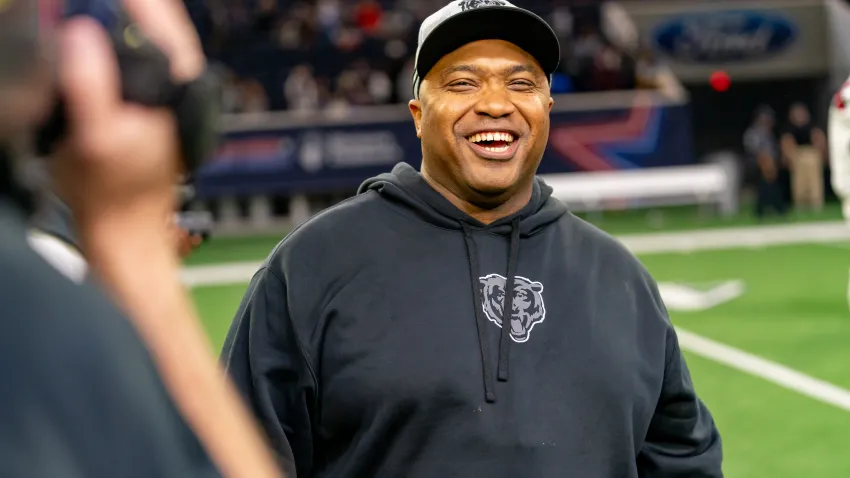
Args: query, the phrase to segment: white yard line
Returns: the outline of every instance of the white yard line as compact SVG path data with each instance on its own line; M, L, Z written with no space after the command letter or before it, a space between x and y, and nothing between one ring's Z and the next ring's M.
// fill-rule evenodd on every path
M741 227L666 233L656 233L622 236L618 238L633 252L642 255L654 253L689 252L696 251L730 249L746 247L759 247L811 243L830 243L850 240L850 226L842 222L818 222L799 224Z
M677 327L677 334L682 349L748 374L758 377L816 400L850 412L850 391L802 373L785 366L684 330Z
M214 286L237 285L243 285L250 281L253 276L262 265L261 261L255 262L235 262L220 264L206 265L185 267L181 272L181 278L183 283L187 286L191 287Z

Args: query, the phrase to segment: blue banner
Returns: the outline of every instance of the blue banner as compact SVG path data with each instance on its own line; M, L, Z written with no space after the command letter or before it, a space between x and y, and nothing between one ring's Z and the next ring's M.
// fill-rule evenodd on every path
M398 162L406 162L418 168L421 161L421 146L411 121L398 118L394 121L329 123L307 126L289 125L227 133L217 157L202 169L197 178L198 194L204 196L319 193L352 190L369 177L388 171ZM633 106L602 109L552 112L549 145L539 168L540 174L580 171L598 171L688 164L694 162L689 106L685 105L670 105L634 102Z

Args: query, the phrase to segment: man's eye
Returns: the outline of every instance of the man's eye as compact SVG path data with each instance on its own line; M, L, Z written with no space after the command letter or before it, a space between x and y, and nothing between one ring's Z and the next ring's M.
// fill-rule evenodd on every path
M513 82L512 83L511 81L510 86L518 89L524 89L533 88L534 84L526 80L518 80Z
M458 80L456 81L451 83L449 87L469 87L473 86L471 82L466 80Z

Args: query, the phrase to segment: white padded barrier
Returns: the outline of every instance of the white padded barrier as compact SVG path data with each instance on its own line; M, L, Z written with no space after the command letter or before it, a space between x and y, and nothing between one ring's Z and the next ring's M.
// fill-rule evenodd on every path
M611 171L570 173L543 175L543 179L554 189L553 196L565 202L573 211L588 211L669 205L692 205L715 204L723 214L734 214L738 207L738 173L733 161L719 161L706 164Z

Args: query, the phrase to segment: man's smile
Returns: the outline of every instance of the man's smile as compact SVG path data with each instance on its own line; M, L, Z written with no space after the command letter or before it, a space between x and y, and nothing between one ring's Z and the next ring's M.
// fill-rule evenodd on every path
M518 136L512 132L502 130L479 131L466 137L467 143L476 155L485 159L504 161L511 159L515 154L519 146Z

